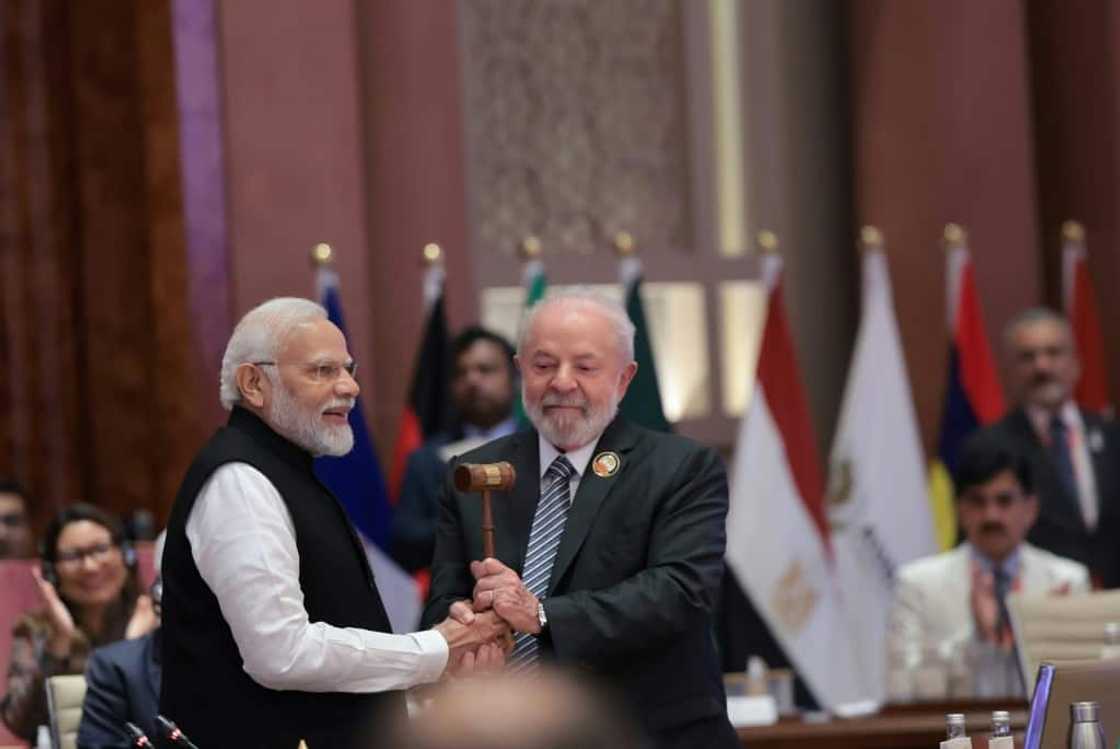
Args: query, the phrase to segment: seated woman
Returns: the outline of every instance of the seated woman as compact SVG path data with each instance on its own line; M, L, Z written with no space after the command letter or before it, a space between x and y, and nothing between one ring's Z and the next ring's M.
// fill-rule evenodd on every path
M22 617L14 627L7 692L0 704L0 716L15 734L31 741L37 726L48 722L44 682L49 676L82 673L91 648L122 639L143 636L157 624L149 597L140 595L134 552L126 545L121 524L97 507L78 503L63 510L48 526L43 540L41 569L34 572L43 600L43 607Z

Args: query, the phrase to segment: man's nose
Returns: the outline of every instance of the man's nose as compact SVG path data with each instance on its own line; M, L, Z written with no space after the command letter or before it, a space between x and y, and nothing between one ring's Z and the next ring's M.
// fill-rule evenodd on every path
M335 383L335 393L344 397L356 398L360 392L360 387L354 376L344 369Z
M573 370L570 366L562 365L558 369L551 383L552 389L563 392L569 392L577 387L577 385Z

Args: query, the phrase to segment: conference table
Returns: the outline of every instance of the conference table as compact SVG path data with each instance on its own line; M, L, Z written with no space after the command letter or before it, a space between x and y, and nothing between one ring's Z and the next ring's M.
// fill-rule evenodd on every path
M991 714L995 709L1010 711L1012 728L1018 746L1027 723L1027 706L1025 701L997 701L974 701L950 703L920 703L904 705L889 705L875 715L857 718L833 718L826 720L795 718L783 719L774 725L740 728L737 732L743 746L752 749L910 749L935 749L945 736L945 714L952 712L965 713L968 735L977 737L986 736L990 730Z

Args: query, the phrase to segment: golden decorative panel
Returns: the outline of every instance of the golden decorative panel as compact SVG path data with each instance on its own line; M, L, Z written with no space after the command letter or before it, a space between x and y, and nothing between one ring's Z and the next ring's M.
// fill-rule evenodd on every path
M541 238L550 255L580 255L609 250L609 240L618 230L630 231L641 248L678 250L691 245L681 12L679 0L460 0L468 176L474 243L479 252L513 254L520 239L532 233Z

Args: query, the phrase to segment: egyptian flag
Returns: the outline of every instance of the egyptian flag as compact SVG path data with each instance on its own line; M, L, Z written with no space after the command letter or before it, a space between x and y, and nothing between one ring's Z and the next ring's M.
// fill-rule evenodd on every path
M735 585L740 586L787 658L819 704L829 708L861 697L857 666L846 636L847 629L828 536L821 466L801 377L784 309L781 258L773 252L762 257L763 277L768 293L768 305L752 398L742 422L731 467L726 559Z
M998 420L1004 414L1004 400L994 360L985 329L971 261L963 230L951 225L946 230L947 252L947 299L949 342L946 385L938 445L938 455L931 468L930 491L936 530L940 547L947 550L956 544L957 532L952 479L960 447L968 435L978 428Z
M1077 222L1068 220L1063 227L1062 279L1063 307L1072 329L1081 369L1080 377L1075 390L1075 399L1082 408L1095 413L1110 412L1112 406L1108 393L1108 377L1097 300L1089 272L1083 227Z
M423 294L427 313L422 339L415 359L409 395L401 419L394 451L389 486L393 503L398 500L409 456L427 440L446 428L450 406L450 395L448 385L451 366L448 329L444 306L444 269L439 263L433 263L426 271Z

